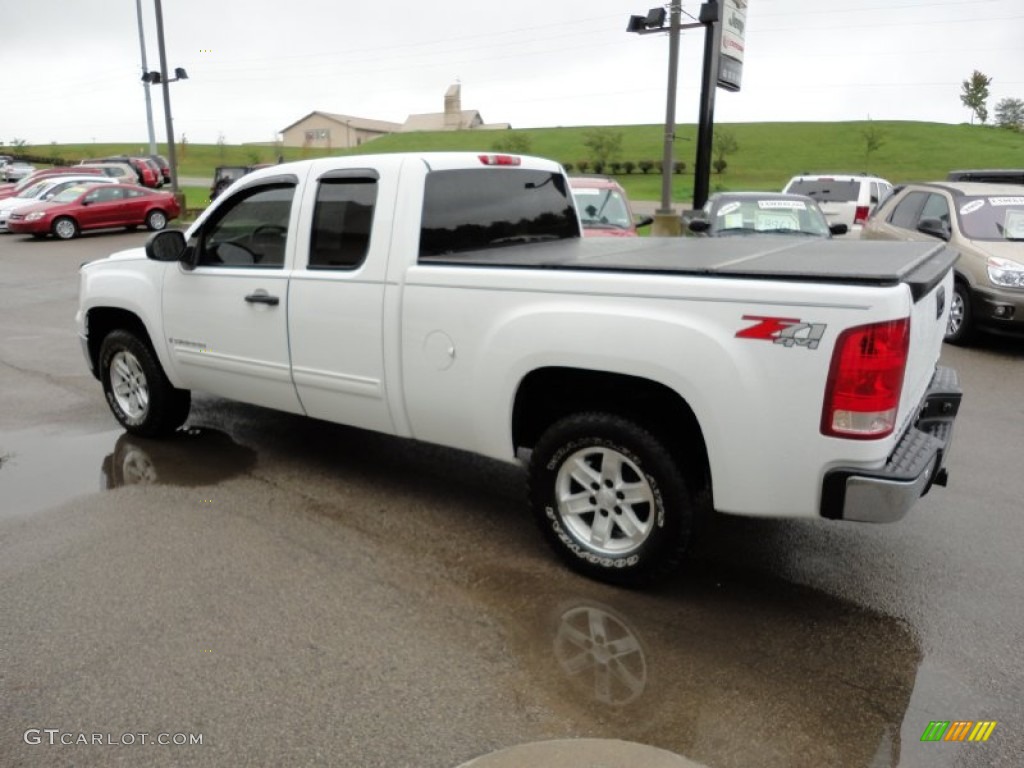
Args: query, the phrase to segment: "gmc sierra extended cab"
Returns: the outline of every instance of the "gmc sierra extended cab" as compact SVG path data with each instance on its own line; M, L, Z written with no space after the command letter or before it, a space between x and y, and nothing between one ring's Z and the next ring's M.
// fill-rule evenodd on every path
M703 512L884 522L899 519L934 484L946 484L944 462L961 396L955 371L937 366L952 290L952 254L941 244L840 241L774 236L733 240L643 239L583 240L568 180L559 164L538 158L456 152L330 158L280 165L246 175L225 191L186 232L157 232L146 245L82 266L77 321L84 353L118 422L132 434L166 435L187 421L191 390L528 464L531 506L546 539L572 567L588 575L617 583L649 583L676 567Z

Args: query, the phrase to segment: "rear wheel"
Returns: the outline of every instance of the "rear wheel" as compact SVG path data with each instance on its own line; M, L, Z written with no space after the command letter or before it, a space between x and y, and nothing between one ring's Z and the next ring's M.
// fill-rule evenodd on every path
M974 331L974 324L972 316L972 306L969 286L965 283L957 280L954 285L953 293L945 337L945 341L952 344L965 345L971 338Z
M67 240L72 239L77 236L79 232L79 228L75 220L69 217L59 217L52 223L52 232L57 238Z
M175 388L167 378L149 345L127 330L114 330L104 338L100 351L100 366L103 389L109 406L115 417L128 432L142 436L159 436L171 433L184 423L190 410L190 391Z
M572 568L592 578L617 584L636 585L649 584L676 570L688 545L696 504L673 454L658 438L637 423L606 413L581 413L564 418L551 426L534 447L530 467L530 495L535 517L549 543Z
M167 225L167 218L165 213L160 210L151 210L146 217L146 224L147 228L153 231L158 231L164 229Z

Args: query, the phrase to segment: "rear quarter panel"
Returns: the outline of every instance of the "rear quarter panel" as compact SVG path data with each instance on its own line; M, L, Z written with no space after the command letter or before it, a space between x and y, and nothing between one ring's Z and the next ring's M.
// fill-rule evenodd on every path
M691 406L702 428L710 461L715 505L721 511L755 515L817 516L821 477L828 468L841 464L879 467L894 445L895 436L877 441L853 441L821 436L820 423L826 378L836 337L841 330L855 325L902 317L910 313L910 292L903 286L879 288L677 276L498 269L424 265L409 268L402 306L401 361L406 412L412 436L510 461L514 456L511 433L513 403L519 382L532 370L549 366L565 366L645 377L673 389ZM738 331L757 325L764 316L824 325L819 345L783 344L770 339L736 338ZM904 393L904 411L908 408L925 375L922 368Z

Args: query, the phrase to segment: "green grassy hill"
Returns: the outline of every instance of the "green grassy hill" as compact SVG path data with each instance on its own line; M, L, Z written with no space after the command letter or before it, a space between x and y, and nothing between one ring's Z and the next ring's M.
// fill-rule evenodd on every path
M727 158L728 166L724 174L712 174L711 189L780 189L790 176L803 171L868 171L896 182L943 178L950 169L991 167L1024 167L1024 134L990 126L893 121L856 121L832 123L774 123L718 124L716 131L729 131L736 139L739 149ZM529 143L529 153L575 164L590 157L584 143L587 127L563 127L509 131L476 131L396 134L384 137L352 150L351 154L384 152L444 150L493 150L498 142L512 135L524 136ZM217 164L249 164L275 161L280 151L287 161L344 152L253 145L231 146L189 144L179 150L179 174L209 177ZM664 129L657 125L607 127L623 135L619 160L651 160L660 165ZM678 202L691 199L697 128L691 124L677 127L676 160L686 163L686 172L673 178L673 198ZM145 149L140 145L103 145L85 144L32 147L32 153L73 160L123 152L137 154ZM657 200L660 196L661 178L657 172L646 174L617 175L634 199ZM870 128L881 137L881 146L867 157L864 131Z

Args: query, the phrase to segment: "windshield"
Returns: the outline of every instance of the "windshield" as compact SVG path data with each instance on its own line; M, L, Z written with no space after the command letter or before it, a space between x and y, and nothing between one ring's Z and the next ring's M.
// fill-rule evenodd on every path
M625 229L630 229L633 223L630 216L627 205L622 195L616 189L574 188L572 192L584 227L597 228L611 227Z
M828 225L820 209L812 203L802 200L768 199L731 200L727 198L713 204L710 222L710 233L716 235L778 233L787 234L804 234L828 238L830 234Z
M74 201L89 188L85 185L76 185L67 188L54 196L51 200L51 202L65 203Z
M48 181L40 181L33 184L27 188L17 193L17 196L23 198L36 198L42 195L52 182Z
M966 238L973 240L981 240L998 241L1005 240L1024 241L1024 196L1007 196L980 196L961 198L956 201L959 207L957 213L961 231Z

